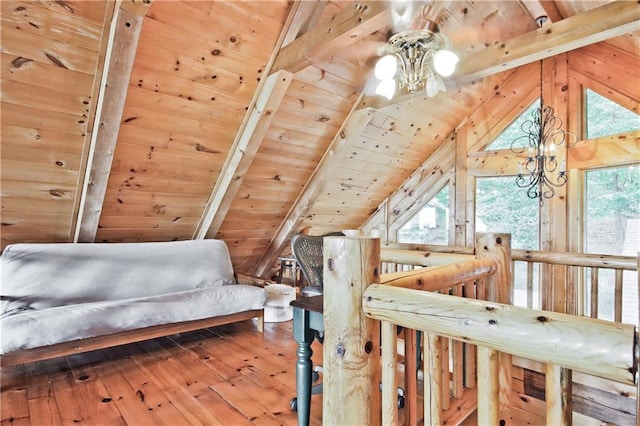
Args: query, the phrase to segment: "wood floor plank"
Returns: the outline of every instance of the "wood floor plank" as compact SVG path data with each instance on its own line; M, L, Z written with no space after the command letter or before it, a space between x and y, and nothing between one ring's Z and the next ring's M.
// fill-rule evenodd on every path
M135 390L117 368L114 361L107 361L93 368L112 397L115 405L121 414L126 423L132 425L144 424L149 422L150 416L154 421L154 423L161 423L157 417L155 410L148 409Z
M87 424L167 425L297 425L297 414L290 409L290 401L295 395L295 353L297 346L292 337L291 322L265 324L265 334L257 333L253 321L244 322L81 354L0 369L2 424L47 425ZM313 396L311 424L320 426L322 405L321 396ZM313 351L322 351L320 344Z
M81 400L76 402L76 404L83 404L82 410L90 415L84 415L84 420L90 424L102 423L117 425L126 425L119 411L113 402L113 399L94 370L93 365L103 359L101 351L79 354L67 357L73 379L76 381L77 388L81 396Z
M207 379L202 380L195 371L184 368L171 352L167 351L164 346L168 340L163 338L152 341L143 342L139 344L146 349L148 357L156 361L148 366L163 391L169 400L181 413L189 424L223 424L221 420L203 405L194 395L207 389ZM216 377L214 381L221 381Z
M65 358L56 358L47 360L33 363L25 364L25 374L27 386L27 393L31 422L35 425L50 425L55 426L63 424L61 416L55 396L49 372L57 372L69 368Z
M143 360L134 361L132 357L144 352L137 344L123 346L119 349L117 358L112 358L117 369L127 381L131 387L135 392L136 397L146 406L148 411L154 413L150 417L157 420L156 424L173 425L187 424L186 419L165 395L161 389L157 384L153 374L145 367L146 363L153 363L153 360L141 361ZM121 356L128 352L128 356Z
M0 419L1 424L30 424L28 400L27 399L27 391L23 366L15 366L8 369L5 380L5 375L3 370L2 383L2 391L0 395L0 407L2 407L2 411Z

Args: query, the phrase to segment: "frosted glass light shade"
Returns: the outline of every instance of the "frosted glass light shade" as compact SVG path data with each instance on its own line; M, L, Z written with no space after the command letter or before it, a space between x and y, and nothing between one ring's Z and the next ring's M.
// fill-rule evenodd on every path
M433 97L437 95L441 91L446 92L446 87L444 83L440 77L436 75L432 74L428 76L426 84L426 93L428 97Z
M386 55L381 58L377 61L375 68L375 76L380 80L388 80L393 79L396 73L397 67L397 62L395 56L391 55Z
M389 100L394 96L396 88L396 84L392 77L389 79L381 80L378 84L375 91L376 95L383 96Z
M437 73L441 75L446 77L452 75L455 70L457 64L459 60L457 56L452 52L448 50L439 50L434 54L433 61L433 65Z

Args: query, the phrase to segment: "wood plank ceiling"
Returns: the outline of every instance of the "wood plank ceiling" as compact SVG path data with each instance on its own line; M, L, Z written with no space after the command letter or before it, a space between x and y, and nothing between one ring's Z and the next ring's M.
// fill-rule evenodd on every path
M2 1L2 247L13 242L107 241L163 241L196 238L223 238L229 245L235 267L242 272L266 274L292 234L308 227L314 233L358 227L394 192L519 65L619 35L612 43L637 55L637 14L625 2L591 1L436 1L426 10L429 18L437 21L462 60L447 92L434 98L401 95L388 104L371 95L371 76L377 50L394 31L388 3L333 1L167 1L129 0L121 2L93 1ZM544 13L551 17L551 31L538 32L534 17ZM607 13L609 20L599 25L596 13Z

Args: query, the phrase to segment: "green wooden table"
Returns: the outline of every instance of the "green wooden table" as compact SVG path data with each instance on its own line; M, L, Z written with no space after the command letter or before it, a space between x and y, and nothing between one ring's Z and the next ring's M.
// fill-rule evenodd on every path
M312 364L311 359L312 353L311 344L314 338L314 331L323 332L323 295L309 297L302 297L295 300L290 304L293 308L293 336L298 345L296 368L296 391L297 405L298 425L303 426L309 425L312 381Z

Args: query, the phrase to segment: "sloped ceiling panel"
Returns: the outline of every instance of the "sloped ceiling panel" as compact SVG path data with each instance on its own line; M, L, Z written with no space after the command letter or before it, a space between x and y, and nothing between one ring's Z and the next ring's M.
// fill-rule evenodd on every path
M67 241L72 237L74 212L78 202L91 124L89 120L94 93L94 80L100 77L104 22L109 10L107 2L97 1L75 3L3 1L1 5L2 117L1 131L2 135L1 179L2 183L2 247L11 242L44 241Z
M96 241L160 241L192 238L199 221L261 78L288 13L289 2L201 2L155 1L146 15L140 38L103 209Z

